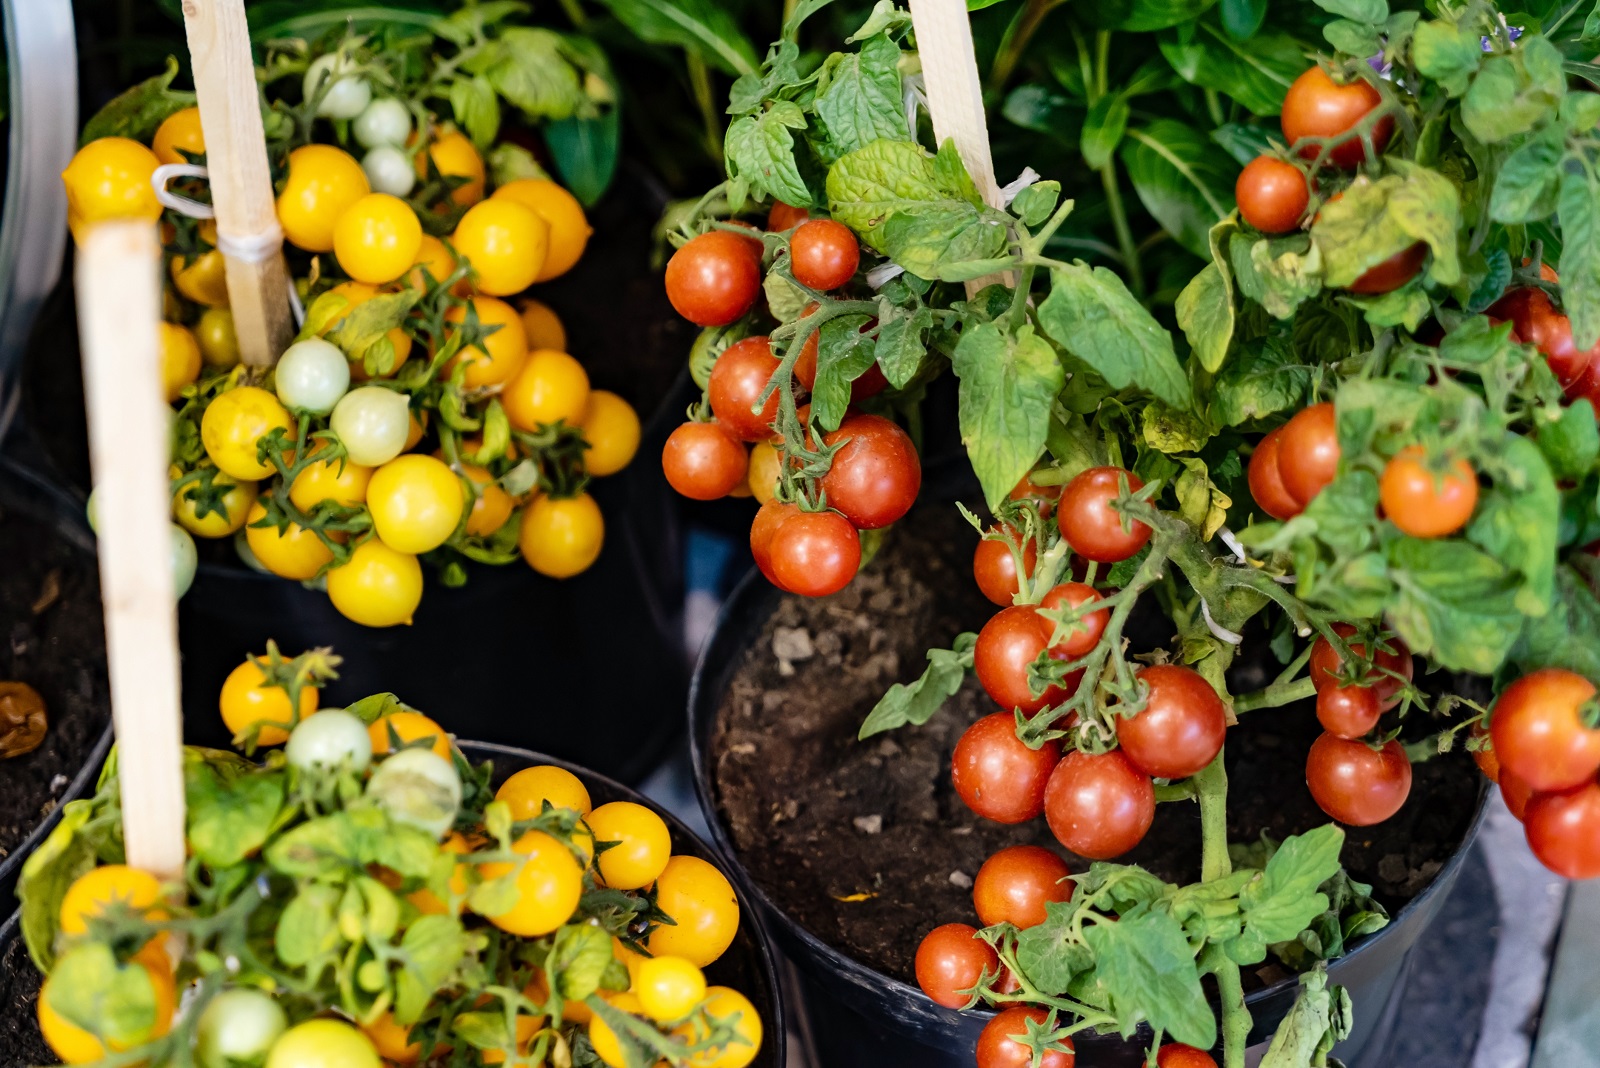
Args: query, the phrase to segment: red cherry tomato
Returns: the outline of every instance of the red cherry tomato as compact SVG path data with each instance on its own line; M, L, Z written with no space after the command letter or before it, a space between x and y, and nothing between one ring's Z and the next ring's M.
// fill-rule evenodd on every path
M1523 342L1533 344L1545 357L1551 369L1570 396L1578 396L1588 373L1600 360L1600 344L1587 351L1578 350L1573 342L1569 318L1556 311L1547 292L1534 287L1526 287L1511 291L1488 310L1490 315L1513 321L1516 337Z
M1493 707L1491 722L1491 739L1502 769L1539 792L1569 789L1580 785L1600 772L1600 730L1586 726L1580 714L1583 705L1593 698L1597 688L1581 675L1562 669L1546 668L1524 676L1505 688Z
M1246 165L1236 181L1236 198L1242 218L1253 228L1269 234L1281 234L1296 229L1309 204L1309 191L1304 174L1294 165L1276 157L1263 155L1256 158Z
M986 598L996 605L1010 606L1019 589L1015 555L1007 544L993 539L985 538L980 540L974 551L973 566L975 580ZM1030 539L1022 548L1023 562L1027 577L1031 578L1037 562L1037 543ZM1013 540L1021 537L1016 531L1008 531Z
M1050 647L1051 655L1057 659L1070 660L1085 656L1098 644L1109 620L1110 610L1103 608L1086 613L1073 624L1074 629L1060 642ZM1047 610L1073 610L1103 599L1093 587L1081 582L1070 582L1055 586L1041 599L1040 607Z
M1248 482L1253 498L1263 512L1275 519L1286 520L1298 515L1305 507L1285 488L1280 471L1280 448L1282 428L1277 428L1268 433L1257 446L1251 457L1248 469Z
M1114 467L1097 467L1084 471L1072 479L1063 490L1058 507L1058 521L1061 532L1075 553L1088 559L1104 563L1115 563L1133 556L1148 542L1152 533L1150 526L1136 520L1127 519L1110 506L1120 493L1120 479L1125 476L1130 494L1142 488L1143 482L1130 472Z
M1553 872L1569 879L1588 879L1600 877L1600 784L1591 781L1572 789L1558 792L1536 794L1527 802L1524 823L1529 846L1542 863Z
M777 580L772 568L771 553L772 539L783 523L800 511L796 505L772 499L763 504L752 521L750 533L750 546L753 558L761 572L773 585L784 588Z
M1380 698L1375 688L1358 686L1326 686L1317 693L1316 710L1318 720L1326 732L1340 738L1353 740L1366 736L1376 725L1381 716Z
M991 698L1004 710L1020 709L1025 715L1031 715L1048 706L1060 703L1070 697L1082 673L1076 672L1060 686L1050 686L1042 695L1034 696L1028 683L1028 667L1049 645L1052 625L1039 616L1032 605L1018 605L1002 609L992 617L979 633L974 651L974 665L980 682Z
M811 289L824 292L839 288L851 280L859 266L860 248L854 233L846 226L831 219L814 219L802 223L790 238L791 269L796 281Z
M745 448L717 423L688 422L675 429L665 443L662 459L663 470L669 484L682 495L697 500L719 500L737 487L745 477L748 461Z
M1011 500L1031 500L1039 502L1041 514L1047 518L1052 513L1054 502L1058 501L1063 491L1063 485L1040 485L1035 483L1031 472L1023 477L1008 495Z
M1464 527L1475 509L1479 493L1477 475L1465 459L1457 458L1445 472L1438 472L1429 464L1425 448L1414 445L1403 449L1387 463L1380 480L1380 501L1385 515L1405 534L1419 538L1447 537Z
M1155 810L1154 790L1149 776L1138 770L1120 749L1093 756L1076 750L1066 754L1051 774L1045 793L1045 815L1052 833L1065 847L1084 858L1104 860L1119 856L1136 846L1144 837L1153 821Z
M1075 1053L1070 1037L1057 1044L1066 1047L1066 1051L1051 1050L1044 1053L1035 1067L1032 1051L1015 1037L1025 1038L1028 1030L1027 1021L1031 1019L1044 1026L1048 1020L1048 1011L1037 1007L1016 1005L1002 1010L984 1026L976 1047L976 1068L1074 1068Z
M749 239L722 230L713 230L692 239L674 253L666 267L665 282L669 300L680 315L702 327L722 326L734 322L750 310L760 290L761 274L759 261L751 255Z
M1069 867L1057 854L1040 846L1018 845L1000 850L986 860L975 878L973 888L974 906L985 927L1007 922L1021 928L1034 926L1047 920L1046 903L1065 902L1071 898L1074 888Z
M808 391L814 390L819 350L819 330L810 334L797 357L793 370L796 378ZM887 388L890 383L875 362L852 381L850 398L852 404L874 396ZM812 301L803 309L802 318L811 315L819 306ZM873 327L875 320L864 325L860 328L863 333Z
M844 588L854 578L862 558L858 532L845 517L836 512L801 512L783 521L773 535L770 544L771 569L778 585L794 593L811 597L827 596Z
M772 436L772 424L777 417L780 400L778 389L774 389L758 412L754 407L780 364L766 336L753 336L733 344L718 357L713 366L707 392L713 414L728 431L744 441L766 440Z
M1031 749L1016 737L1014 714L995 713L978 720L963 733L954 750L952 758L952 782L957 792L969 809L979 816L1004 824L1016 824L1035 818L1044 811L1046 785L1053 769L1061 759L1060 745L1054 741L1045 742L1038 750Z
M1520 821L1525 819L1526 809L1534 794L1532 788L1502 768L1498 784L1504 801L1511 814Z
M1285 140L1292 146L1302 137L1334 137L1351 129L1382 100L1377 90L1361 78L1352 78L1348 84L1340 86L1319 66L1314 66L1298 77L1286 93L1281 114L1281 127ZM1333 165L1346 169L1354 168L1364 161L1365 149L1360 138L1345 142L1331 151L1327 158ZM1386 117L1377 122L1372 131L1373 149L1381 154L1394 128L1392 119ZM1299 153L1306 158L1314 158L1319 152L1318 146L1305 146Z
M1206 1052L1191 1046L1174 1043L1167 1043L1161 1047L1157 1057L1157 1068L1217 1068L1217 1062Z
M981 982L985 973L996 973L999 968L999 959L993 948L977 937L976 929L967 924L951 923L935 928L924 937L915 956L914 968L918 984L929 998L947 1008L960 1009L971 999L960 991L972 989Z
M795 207L781 201L774 201L768 215L767 230L774 232L787 231L804 222L810 217L807 209Z
M1142 667L1135 677L1149 689L1145 708L1134 716L1117 720L1118 745L1134 767L1152 777L1178 779L1190 777L1206 767L1222 748L1226 731L1226 711L1214 688L1197 672L1181 665L1167 664Z
M1341 454L1337 433L1335 409L1328 401L1304 408L1279 430L1278 453L1278 470L1283 487L1302 508L1336 477Z
M1424 243L1416 243L1373 266L1355 279L1347 288L1351 292L1361 294L1384 294L1399 288L1411 280L1418 272L1426 259L1428 248Z
M1371 685L1378 697L1382 711L1388 711L1400 703L1401 693L1414 674L1414 664L1410 651L1397 636L1380 640L1380 648L1373 660L1373 671L1370 676ZM1309 663L1309 674L1319 692L1327 687L1342 685L1341 673L1346 673L1346 666L1327 639L1319 636L1313 647ZM1334 623L1333 630L1347 640L1357 632L1352 623ZM1346 641L1352 654L1364 659L1370 656L1363 643Z
M765 253L765 245L760 235L762 231L755 225L749 222L741 220L729 220L730 225L749 231L750 237L744 237L738 234L733 235L743 239L746 248L759 264Z
M836 430L823 436L823 443L829 447L842 443L821 483L829 505L841 511L858 529L879 529L903 517L915 502L922 481L919 457L909 436L894 421L873 414L847 417Z
M1381 750L1374 750L1363 742L1344 739L1325 733L1313 743L1308 756L1306 772L1308 786L1317 804L1334 820L1353 826L1368 826L1385 821L1399 811L1408 796L1412 780L1411 765L1399 741L1390 740Z

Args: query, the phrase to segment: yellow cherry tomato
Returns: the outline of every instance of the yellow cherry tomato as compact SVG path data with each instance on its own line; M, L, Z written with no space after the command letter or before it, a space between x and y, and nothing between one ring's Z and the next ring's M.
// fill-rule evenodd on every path
M656 882L658 907L674 919L676 926L659 925L651 934L647 947L653 956L679 956L703 968L719 958L732 942L739 926L739 905L730 883L715 866L697 857L673 856Z
M445 463L431 456L407 453L379 467L374 473L368 487L367 503L377 535L389 546L401 552L419 554L437 548L453 534L465 509L464 490L459 479Z
M175 112L162 121L152 140L151 149L161 164L180 164L194 162L191 157L205 155L205 145L198 107L188 107Z
M510 422L515 427L530 432L559 421L575 426L581 419L587 406L590 389L587 373L579 362L568 354L549 350L538 350L530 354L517 374L507 383L501 398Z
M383 284L400 277L414 264L421 247L422 230L415 212L405 201L386 193L371 193L356 201L337 218L333 235L333 250L338 263L352 279L374 285Z
M226 726L236 737L256 724L262 724L256 738L259 745L278 745L288 740L288 731L302 719L316 713L319 701L319 691L314 686L305 686L300 690L298 716L292 710L287 692L281 686L264 686L265 674L253 660L246 660L230 673L222 686L219 702L221 715Z
M725 986L713 986L708 989L703 1005L708 1015L720 1021L732 1023L736 1038L725 1045L692 1055L687 1063L691 1068L747 1068L759 1052L763 1036L763 1027L759 1015L752 1004L743 994ZM707 1040L711 1032L696 1022L690 1022L675 1030L674 1034L692 1044Z
M595 1015L588 1021L588 1035L595 1054L611 1068L627 1068L629 1063L619 1038L601 1016ZM643 1010L638 998L630 993L608 993L601 996L613 1007L633 1015L643 1015Z
M511 495L496 482L491 472L476 465L462 464L462 473L475 485L477 495L467 519L465 530L468 535L479 537L488 537L501 528L510 517L514 509L515 502Z
M333 251L336 222L346 210L371 192L366 174L356 160L342 149L322 144L309 144L293 150L288 157L288 177L276 204L279 221L288 241L309 252Z
M84 227L108 219L134 218L154 221L160 217L162 209L151 184L151 178L160 161L152 151L136 141L121 137L106 137L92 141L77 151L62 176L76 233L80 235Z
M380 1068L382 1063L371 1040L353 1026L341 1020L323 1017L307 1020L287 1030L276 1040L269 1053L264 1068Z
M141 913L162 901L161 884L155 876L144 870L120 864L109 864L91 869L72 883L61 902L59 916L60 929L65 935L76 936L88 933L88 919L102 916L114 902Z
M613 956L625 966L629 977L629 990L636 993L636 985L641 964L646 960L653 959L635 951L622 942L620 938L613 936L612 941Z
M459 362L467 363L462 386L472 389L501 384L513 378L523 366L529 352L521 318L509 304L494 297L476 296L469 301L480 325L486 329L495 328L478 343L462 349L447 365L447 374ZM444 316L447 322L461 324L467 320L467 305L458 304L449 308Z
M174 286L184 298L206 307L228 307L229 299L226 284L225 261L221 252L213 248L187 258L177 255L172 256L169 269Z
M760 504L765 504L775 497L778 481L781 476L781 451L771 443L763 441L753 444L749 457L746 483L750 492Z
M422 1051L420 1042L410 1042L410 1028L397 1023L392 1012L384 1012L362 1029L380 1056L393 1065L412 1065L420 1058Z
M201 424L201 439L207 454L222 472L238 480L257 480L274 473L275 469L270 463L258 459L258 441L279 427L292 433L293 421L290 414L272 393L255 386L242 386L220 393L205 410Z
M567 335L562 322L553 310L538 300L527 298L520 302L520 312L530 350L546 349L563 352L567 351Z
M173 507L174 517L178 524L196 536L215 539L225 537L235 533L246 524L248 513L259 495L255 481L236 481L219 472L213 478L213 487L221 491L218 510L214 509L201 516L199 512L199 503L195 498L199 491L197 485L187 485L174 496Z
M37 1005L37 1014L41 1034L47 1043L66 1064L73 1065L95 1062L107 1057L107 1047L92 1033L74 1024L56 1012L51 1004L53 992L50 978L46 977L40 990ZM129 1044L110 1043L110 1052L116 1052L149 1042L168 1033L176 1005L175 983L169 970L137 958L118 968L142 968L149 977L154 993L156 1018L152 1028Z
M441 915L450 913L450 907L430 889L425 887L407 895L407 899L424 914ZM470 888L465 863L458 862L449 880L450 892L459 899L465 897ZM441 848L453 854L464 855L472 851L469 842L458 832L452 832L441 844Z
M637 451L641 434L640 421L633 407L614 392L593 389L589 394L585 410L579 422L589 446L584 455L585 468L591 476L602 477L617 473L627 466Z
M662 818L647 807L631 802L611 802L595 809L585 818L597 846L607 843L615 843L609 848L598 851L596 863L605 885L613 889L636 890L649 885L663 872L671 856L671 834Z
M170 402L178 401L185 387L193 383L198 378L202 364L201 352L193 332L181 325L163 322L161 328L162 375L166 398Z
M544 282L564 274L578 262L593 231L588 222L581 204L570 192L553 181L536 179L519 179L500 187L491 198L515 201L535 212L549 225L549 252L535 281Z
M302 511L309 513L322 501L331 500L341 505L352 506L364 503L373 468L360 466L344 458L339 460L315 462L303 469L296 477L290 488L290 501Z
M520 863L503 862L483 865L482 874L486 881L513 873L518 894L517 903L508 911L488 918L493 924L510 933L524 937L539 937L551 933L568 921L577 907L582 893L582 871L568 848L555 838L538 831L529 831L514 841L513 851L522 857Z
M368 728L374 754L384 754L391 751L391 733L398 737L402 746L407 747L412 743L422 740L428 740L430 750L447 761L451 761L451 745L448 734L439 724L421 713L413 711L399 711L374 721Z
M231 368L240 362L240 355L237 335L232 311L224 307L208 307L201 315L193 331L203 360L207 365L223 369Z
M385 627L410 623L423 593L423 578L421 566L414 555L400 552L386 545L378 537L371 537L356 547L347 563L329 571L326 577L328 594L336 609L352 621L373 627Z
M348 309L329 325L329 331L337 327L354 308L383 292L375 286L364 282L351 281L341 283L331 288L329 292L344 297L348 302ZM396 326L388 331L386 335L394 346L395 354L394 369L398 370L408 357L412 346L412 339L403 328ZM359 381L370 380L361 362L354 362L351 367L353 378Z
M411 270L407 277L407 286L425 292L428 288L428 278L423 274L431 275L434 284L443 283L456 270L457 258L439 238L424 233Z
M689 961L673 956L641 958L634 983L634 990L647 1014L659 1023L680 1019L688 1014L705 999L707 991L706 981L701 969Z
M534 282L544 264L549 244L549 226L538 214L515 201L491 199L471 207L459 222L451 240L455 249L474 269L474 284L479 292L501 296L520 292Z
M530 504L524 513L519 532L519 548L525 560L536 572L555 578L566 578L581 573L593 564L602 549L604 537L604 523L599 507L588 493L580 493L576 497L556 499L541 495Z
M525 768L508 777L496 792L495 799L507 803L514 821L523 821L535 818L542 812L544 802L548 800L553 808L566 808L586 816L592 807L589 793L580 779L564 769L554 766L545 765Z
M439 174L447 178L465 178L465 182L452 190L451 199L457 206L472 206L483 198L486 176L484 161L471 141L460 132L450 131L439 135L429 147L427 154ZM427 178L427 163L419 153L416 164L419 178Z
M267 510L258 500L250 510L245 528L245 538L250 549L262 566L275 575L297 581L313 579L333 557L333 552L314 532L291 522L281 533L276 526L255 526L267 516Z

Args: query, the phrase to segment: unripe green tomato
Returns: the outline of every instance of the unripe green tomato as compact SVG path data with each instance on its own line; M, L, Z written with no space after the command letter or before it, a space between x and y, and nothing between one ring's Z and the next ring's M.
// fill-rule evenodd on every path
M304 771L316 769L336 769L343 763L359 775L371 765L372 745L367 726L357 717L342 709L326 709L313 716L303 719L291 733L284 751L289 764Z
M197 550L192 537L187 530L173 522L171 526L171 555L174 578L175 599L181 599L191 587L195 576L197 565Z
M345 446L350 461L361 466L378 467L392 459L403 451L410 428L409 401L405 394L377 386L363 386L350 391L341 398L333 409L330 426Z
M390 755L378 765L367 785L367 792L395 821L415 826L441 838L453 825L463 795L460 778L450 763L427 748L406 748Z
M402 149L388 145L380 145L369 150L360 162L374 193L384 193L403 198L409 195L416 182L416 172L410 159Z
M195 1056L200 1068L248 1068L264 1064L276 1040L287 1028L285 1012L271 996L254 988L238 987L220 991L207 1005L196 1025Z
M352 133L357 142L366 148L371 149L381 146L404 147L412 130L412 116L405 104L397 98L387 97L373 100L352 123Z
M333 79L316 108L316 116L333 119L354 119L366 109L371 99L371 86L364 76L350 73L357 65L352 61L335 53L330 53L316 58L309 66L303 80L303 92L307 100L312 99L323 86L324 80Z
M287 408L326 416L348 391L350 379L349 363L340 349L328 341L318 338L310 338L291 345L281 356L274 373L276 393Z

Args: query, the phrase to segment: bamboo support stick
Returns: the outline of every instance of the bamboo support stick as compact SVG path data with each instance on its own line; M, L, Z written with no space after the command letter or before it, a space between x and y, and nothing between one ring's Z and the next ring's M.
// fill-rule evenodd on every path
M169 460L169 414L162 390L160 244L154 225L122 220L94 226L79 248L75 273L99 533L98 544L127 861L168 881L182 877L185 857L179 674L167 472Z
M252 366L271 366L295 334L289 303L289 277L282 253L282 235L276 215L257 85L243 0L183 0L182 6L206 149L206 159L218 233L218 246L225 255L228 292L243 361Z

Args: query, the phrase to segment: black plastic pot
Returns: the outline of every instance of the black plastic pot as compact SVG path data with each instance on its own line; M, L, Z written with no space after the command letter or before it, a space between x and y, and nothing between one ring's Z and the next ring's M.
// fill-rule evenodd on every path
M970 1068L978 1036L992 1012L958 1012L935 1004L917 988L868 967L828 945L779 909L743 867L721 816L710 771L710 748L722 699L748 647L783 595L752 570L730 596L700 657L690 687L690 741L697 795L714 841L726 859L728 871L766 911L776 940L802 972L802 990L821 1065L839 1068ZM1355 1005L1355 1032L1334 1052L1353 1068L1390 1068L1383 1058L1410 950L1448 894L1484 814L1481 798L1478 811L1459 847L1423 892L1400 909L1385 929L1358 942L1345 956L1329 964L1330 981L1348 988ZM1141 1068L1151 1035L1145 1031L1128 1040L1086 1032L1075 1037L1079 1064L1087 1068ZM1252 1044L1265 1043L1292 1006L1299 986L1291 977L1249 995L1246 1002L1253 1016Z
M786 1031L785 1012L773 953L760 910L753 908L750 899L735 880L741 913L739 933L723 956L705 969L708 983L733 987L748 997L760 1015L763 1023L763 1045L751 1068L786 1068ZM671 832L673 854L693 855L724 867L723 860L670 812L611 778L560 759L522 749L489 743L463 741L456 743L471 762L493 761L496 786L514 772L530 766L555 764L571 772L583 782L596 805L625 800L648 807L662 817ZM20 913L13 913L0 926L0 959L4 958L10 942L18 936ZM0 1050L0 1068L11 1062ZM198 744L194 737L185 738L189 742Z

